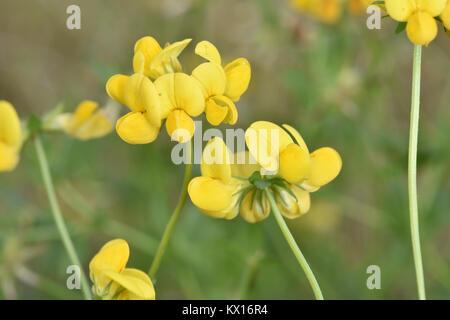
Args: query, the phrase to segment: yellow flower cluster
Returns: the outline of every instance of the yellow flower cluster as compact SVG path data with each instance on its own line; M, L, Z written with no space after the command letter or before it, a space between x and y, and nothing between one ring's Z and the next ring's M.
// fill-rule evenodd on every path
M13 170L17 165L19 161L19 154L22 143L22 132L20 120L13 106L8 101L0 101L0 172Z
M354 15L360 15L369 4L371 0L292 0L291 3L294 8L302 12L304 12L314 17L320 21L326 23L333 24L339 21L342 15L343 9L345 3L347 4L347 8L350 13Z
M155 300L155 291L151 279L147 274L140 270L126 267L129 257L129 247L126 241L122 239L115 239L106 243L96 255L92 259L89 266L91 279L94 284L92 288L93 293L98 297L105 300Z
M190 75L183 73L178 57L192 39L188 39L170 44L162 48L154 38L147 36L137 41L134 48L133 68L135 73L130 76L118 74L111 77L106 84L106 89L110 97L129 108L130 112L117 121L116 128L118 135L126 142L133 144L145 144L154 141L157 137L164 120L168 134L175 140L179 142L185 142L191 138L195 129L193 118L205 112L207 120L213 125L217 125L223 122L231 124L235 123L237 119L237 111L234 104L247 89L250 80L251 70L249 62L243 58L237 59L223 67L221 63L221 57L216 47L209 42L205 41L198 43L195 49L195 53L209 61L196 67Z
M233 219L240 212L242 217L247 221L253 223L263 220L269 215L270 209L269 202L264 196L263 189L269 186L274 193L281 212L287 218L296 218L307 212L310 206L310 192L314 192L337 177L342 167L342 161L338 153L333 148L322 148L310 153L305 142L298 131L287 125L283 125L284 129L270 122L264 121L259 121L252 124L246 131L246 145L250 151L233 154L228 149L222 139L216 137L211 140L203 151L201 170L202 176L192 179L187 189L192 201L204 214L217 218ZM264 178L258 172L263 172ZM271 137L277 137L276 141Z
M385 0L385 7L387 12L392 19L401 22L406 22L406 30L408 37L414 44L427 46L431 41L435 39L438 33L438 20L435 19L439 17L442 23L447 30L450 29L450 0Z

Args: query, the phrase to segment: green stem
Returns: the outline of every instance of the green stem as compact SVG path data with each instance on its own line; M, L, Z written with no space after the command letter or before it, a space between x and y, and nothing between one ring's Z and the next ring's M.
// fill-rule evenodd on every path
M61 212L56 196L50 172L48 163L42 143L39 136L35 136L35 146L45 187L53 216L57 228L67 253L72 264L80 267L81 273L81 277L82 289L85 299L89 300L92 298L90 293L89 284L85 275L82 269L80 261L76 252L63 218Z
M408 163L408 189L409 197L410 219L411 235L416 276L419 300L426 300L423 269L421 251L419 231L418 206L417 201L417 155L418 135L419 121L420 99L421 64L422 46L415 44L414 51L413 69L412 92L410 127L410 129Z
M161 240L149 271L148 273L151 278L153 278L157 272L166 249L168 242L170 238L175 225L178 220L187 198L187 191L188 185L190 181L192 172L192 143L190 140L186 149L188 153L187 158L188 160L185 167L185 174L182 188L177 205L173 212L169 221L165 229Z
M324 300L321 290L317 281L313 273L306 260L289 230L289 229L280 212L273 196L269 190L265 189L265 193L270 203L271 208L277 222L285 238L297 260L300 265L305 273L314 293L316 300Z

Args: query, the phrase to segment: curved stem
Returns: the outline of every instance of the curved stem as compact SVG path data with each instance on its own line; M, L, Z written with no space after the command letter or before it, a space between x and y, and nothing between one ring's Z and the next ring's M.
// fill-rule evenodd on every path
M72 264L80 267L82 289L84 297L88 300L92 299L88 282L75 249L66 226L57 200L51 176L48 163L42 143L39 136L35 136L35 145L37 154L44 183L54 220L66 251Z
M322 300L324 299L319 285L313 273L306 260L289 230L289 229L280 212L273 196L269 190L265 189L265 193L270 203L271 208L277 222L285 238L297 260L300 265L305 273L314 293L316 300Z
M192 172L192 141L187 142L188 146L186 149L189 154L187 154L187 162L185 166L185 172L183 184L182 188L177 205L174 210L168 223L165 229L157 250L156 254L153 260L152 264L148 273L151 278L153 278L157 272L166 249L167 245L172 233L173 229L175 225L178 220L185 203L187 196L187 191L188 185L190 181Z
M418 45L415 45L414 50L413 70L412 93L409 146L408 161L408 189L409 197L410 219L411 235L416 275L417 284L419 299L424 300L426 299L424 279L419 232L418 206L417 201L417 153L418 135L419 121L420 99L421 64L421 58L422 46Z

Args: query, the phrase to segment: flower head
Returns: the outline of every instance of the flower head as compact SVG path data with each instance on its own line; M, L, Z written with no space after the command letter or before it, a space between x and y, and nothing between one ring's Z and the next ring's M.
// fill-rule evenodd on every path
M16 167L19 161L19 153L22 143L22 133L20 120L13 106L9 102L2 100L4 101L0 101L0 171L11 171Z
M94 256L89 265L90 273L90 277L93 283L93 292L102 299L137 300L155 300L155 293L153 285L148 275L139 270L131 268L126 268L129 256L129 247L126 241L121 239L116 239L110 241L104 245L98 253Z
M234 102L238 101L243 93L247 90L251 76L251 68L247 59L243 58L239 58L231 62L224 67L222 65L222 60L220 54L215 46L206 40L198 43L195 49L195 53L209 61L201 64L193 70L192 75L201 85L206 107L205 111L208 122L214 125L218 125L222 122L235 125L238 115Z
M56 119L54 126L60 128L69 135L80 140L86 140L103 137L113 131L115 118L115 107L111 105L104 108L98 109L98 103L90 100L85 100L80 103L74 113L66 113L59 115Z
M385 5L387 13L395 20L401 22L407 22L406 29L408 37L414 44L427 46L437 35L438 31L437 22L435 18L443 14L445 15L444 9L448 6L447 0L386 0Z

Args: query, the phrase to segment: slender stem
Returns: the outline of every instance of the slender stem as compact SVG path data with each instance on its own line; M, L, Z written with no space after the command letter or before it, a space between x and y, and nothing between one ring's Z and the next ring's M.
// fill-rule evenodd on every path
M265 193L270 203L272 211L279 226L285 238L297 260L300 265L305 273L314 293L316 300L324 300L321 290L317 281L310 267L298 246L283 218L280 212L273 196L269 190L265 189Z
M417 201L417 155L418 135L419 121L420 99L421 64L422 46L415 44L414 51L413 69L412 92L410 127L410 129L408 163L408 189L409 197L410 219L411 235L416 276L419 300L426 300L423 269L421 251L419 231L418 206Z
M189 154L186 155L188 160L185 166L185 174L182 188L177 205L174 210L168 223L164 231L161 241L159 245L148 274L153 278L157 272L166 249L168 242L170 238L175 225L178 220L185 203L187 196L187 191L188 185L190 181L192 172L192 143L193 142L189 141L186 149Z
M89 300L92 299L88 282L84 272L83 272L80 261L76 252L68 231L63 218L61 212L56 196L50 172L48 163L42 143L39 136L35 136L35 146L45 187L53 216L57 228L67 253L72 264L80 267L81 273L81 279L82 289L85 299Z

